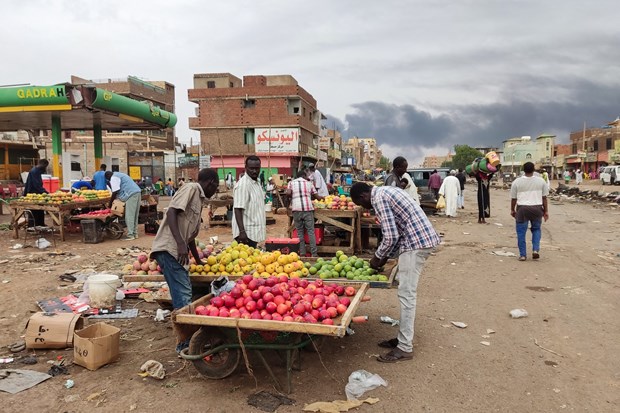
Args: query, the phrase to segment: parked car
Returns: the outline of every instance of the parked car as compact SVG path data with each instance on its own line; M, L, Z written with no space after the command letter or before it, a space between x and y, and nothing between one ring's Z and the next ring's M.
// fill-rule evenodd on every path
M426 191L428 188L428 183L431 173L436 169L440 176L444 179L449 175L450 169L448 168L415 168L407 171L414 181L414 183L418 189L418 191Z
M600 181L602 185L608 184L612 184L612 177L613 179L613 185L620 185L620 165L613 165L611 166L604 167L600 173Z

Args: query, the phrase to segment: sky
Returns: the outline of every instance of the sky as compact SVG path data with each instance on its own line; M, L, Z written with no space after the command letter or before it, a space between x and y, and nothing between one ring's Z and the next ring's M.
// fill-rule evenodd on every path
M0 85L28 83L43 85L70 81L71 74L90 79L123 78L130 74L148 80L164 80L176 85L177 134L182 142L197 141L199 134L187 126L196 105L187 101L187 89L192 88L194 73L229 72L237 76L264 74L290 74L318 101L318 107L328 118L326 126L339 128L344 137L375 137L386 157L405 156L413 166L421 163L424 155L444 155L457 144L500 147L503 140L513 137L555 133L558 143L568 143L570 131L603 126L620 116L620 27L614 17L618 5L615 1L537 0L315 0L308 2L281 0L72 1L66 0L4 0L0 48Z

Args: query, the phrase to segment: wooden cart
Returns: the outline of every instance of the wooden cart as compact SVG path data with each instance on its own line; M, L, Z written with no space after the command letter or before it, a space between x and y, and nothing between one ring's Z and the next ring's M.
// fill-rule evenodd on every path
M346 312L334 320L334 325L235 318L227 318L195 315L194 310L197 306L208 304L213 296L211 294L197 300L193 303L174 312L172 316L173 328L181 341L191 336L189 348L179 353L182 358L192 361L195 367L203 376L213 379L222 379L231 375L237 369L243 352L250 350L255 353L279 389L291 393L292 389L291 381L295 358L300 365L300 350L326 336L344 337L351 321L369 286L367 283L348 283L342 282L338 284L345 286L350 285L357 289ZM267 350L273 350L285 353L287 384L286 389L282 386L262 353Z
M18 220L24 215L24 211L29 210L36 210L47 211L53 222L54 226L58 226L61 240L65 242L65 227L64 229L65 220L71 216L73 210L81 208L106 207L109 203L111 198L101 198L101 199L78 202L72 202L64 204L43 204L29 203L16 200L8 203L11 210L12 218L11 223L14 229L14 234L13 238L19 238L19 233Z
M351 210L314 209L315 220L320 221L327 226L331 226L344 231L347 233L348 245L333 246L323 245L317 245L318 254L334 254L338 251L342 251L347 254L353 254L361 250L362 245L361 236L361 208L357 207ZM289 209L289 222L288 235L290 238L295 227L293 221L292 213Z

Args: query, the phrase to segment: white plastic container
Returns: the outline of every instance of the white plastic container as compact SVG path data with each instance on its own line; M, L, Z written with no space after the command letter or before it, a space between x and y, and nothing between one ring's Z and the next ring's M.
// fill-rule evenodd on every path
M90 303L89 305L93 308L104 308L113 307L116 303L116 294L117 290L121 285L121 281L117 275L109 274L95 274L87 278L87 286Z
M265 204L265 212L271 212L272 210L272 204L273 203L269 202Z

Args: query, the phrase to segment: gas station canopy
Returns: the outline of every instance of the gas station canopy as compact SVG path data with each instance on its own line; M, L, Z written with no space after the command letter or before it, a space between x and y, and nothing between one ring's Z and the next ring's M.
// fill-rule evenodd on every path
M142 130L174 127L177 121L176 115L161 109L148 102L142 102L92 86L82 85L74 86L68 83L49 86L33 86L0 88L0 131L43 129L52 130L53 118L59 118L63 130L89 130L97 126L104 130Z

